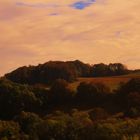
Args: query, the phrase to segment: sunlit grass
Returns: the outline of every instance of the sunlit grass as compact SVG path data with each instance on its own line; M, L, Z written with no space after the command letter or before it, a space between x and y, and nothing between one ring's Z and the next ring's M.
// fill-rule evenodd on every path
M105 77L89 78L78 78L76 82L74 82L69 85L71 89L76 90L77 86L81 83L79 82L89 82L98 83L102 83L110 87L111 90L114 90L118 88L121 83L125 83L129 81L130 79L135 78L140 78L140 73L133 73L131 74L119 76Z

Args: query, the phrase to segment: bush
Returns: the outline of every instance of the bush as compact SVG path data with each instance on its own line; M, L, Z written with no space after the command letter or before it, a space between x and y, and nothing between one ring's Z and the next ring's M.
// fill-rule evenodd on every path
M19 113L23 110L31 111L35 111L38 107L40 102L39 101L31 90L26 86L18 84L16 84L4 79L1 79L0 82L0 117L4 119L7 119L12 117Z
M104 103L105 99L106 96L110 93L110 89L103 84L99 83L93 83L81 82L77 88L77 92L76 97L79 103L86 103L88 105L95 105L93 106L102 105Z

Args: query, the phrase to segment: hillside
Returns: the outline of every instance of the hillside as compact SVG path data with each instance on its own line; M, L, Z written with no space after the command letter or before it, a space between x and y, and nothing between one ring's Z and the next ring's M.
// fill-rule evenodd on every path
M85 65L79 61L73 62L50 62L42 65L26 67L22 67L0 79L0 135L1 140L43 140L126 140L132 137L139 139L140 129L140 73L132 71L129 74L119 75L127 69L120 70L118 66L123 66L119 64L112 64L108 66L103 64L99 64L95 66ZM85 74L89 69L86 68L90 68L91 72L97 72L87 76ZM74 75L76 71L76 79L69 81ZM109 75L108 70L114 75L113 76ZM49 79L50 79L52 83L48 85ZM101 73L102 77L98 77ZM123 82L125 84L119 84ZM104 70L107 70L105 73ZM93 75L97 76L93 77Z
M83 78L83 77L76 79L78 80L74 82L69 84L70 88L76 90L77 86L82 82L87 82L87 83L91 82L96 83L101 83L105 84L105 85L110 87L111 90L114 90L118 88L121 83L127 83L129 80L134 78L139 79L140 77L140 72L135 72L125 75L118 76L102 77L95 77Z
M92 65L93 64L86 64L78 60L74 60L76 61L65 61L67 62L61 61L50 61L43 64L39 64L38 66L24 66L17 69L5 75L6 78L14 82L20 83L23 84L38 84L36 83L44 84L48 84L48 85L52 84L55 80L59 79L63 79L67 81L68 82L72 82L76 81L79 77L99 77L116 76L128 74L131 71L127 69L126 66L120 63L115 63L105 64L101 63Z

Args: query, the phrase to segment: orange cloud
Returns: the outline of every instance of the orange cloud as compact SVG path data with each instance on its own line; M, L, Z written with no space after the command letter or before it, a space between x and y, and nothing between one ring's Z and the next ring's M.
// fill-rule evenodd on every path
M69 6L62 6L55 8L38 8L22 6L17 5L18 0L1 0L0 5L0 32L1 30L0 39L0 58L2 61L0 64L1 69L0 72L1 75L14 69L19 66L31 64L36 64L44 62L50 60L70 60L79 59L86 62L95 63L102 62L106 63L113 62L120 62L125 63L128 67L133 68L140 68L140 55L139 57L140 51L139 45L140 43L140 8L140 2L137 0L130 1L124 0L96 0L96 3L80 11L73 8ZM61 2L57 0L20 0L20 2L31 3L35 4L39 3L43 3L47 4L54 3L61 5L69 5L77 1L73 0L61 0ZM57 16L52 16L53 13L57 13Z

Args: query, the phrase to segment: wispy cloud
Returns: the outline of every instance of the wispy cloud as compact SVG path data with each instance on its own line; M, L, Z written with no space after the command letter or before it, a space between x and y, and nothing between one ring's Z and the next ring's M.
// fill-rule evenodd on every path
M29 7L42 8L49 8L47 7L55 8L60 6L61 5L53 4L39 3L34 4L36 3L30 3L20 2L16 2L16 5L19 6L25 6Z
M57 16L61 14L58 13L50 13L49 16Z
M71 7L78 10L86 9L84 8L88 7L94 3L95 3L96 0L80 0L82 1L77 1L69 5L69 4L64 5L60 4L52 3L53 4L43 3L34 3L20 2L16 2L16 5L19 6L36 7L34 8L49 8L47 7L51 8L64 7Z

